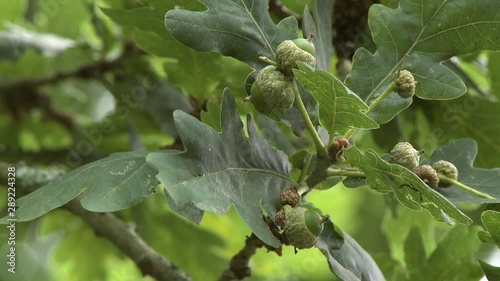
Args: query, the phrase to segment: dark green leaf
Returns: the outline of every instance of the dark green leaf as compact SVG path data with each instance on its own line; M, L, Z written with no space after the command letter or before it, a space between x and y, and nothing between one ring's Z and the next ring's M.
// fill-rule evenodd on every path
M17 221L27 221L32 220L52 210L65 204L81 194L81 204L85 209L96 212L110 212L132 207L153 193L159 183L155 177L156 171L146 163L147 152L125 152L123 153L116 153L97 161L90 163L64 175L57 181L40 188L29 194L20 198L16 202L19 206L16 212ZM76 155L69 155L73 157L81 157ZM5 223L5 217L1 220Z
M156 0L151 2L149 6L128 10L101 8L101 10L115 22L123 26L135 28L141 30L135 36L138 45L147 51L158 56L174 58L177 60L165 64L165 68L168 75L169 81L175 84L185 92L190 95L204 100L214 94L220 79L220 73L224 70L219 61L220 55L213 53L203 53L197 52L182 45L170 34L165 30L163 21L165 11L173 8L176 4L172 1L162 1Z
M359 49L356 53L353 60L353 69L346 81L347 86L357 93L367 103L383 92L392 80L393 75L403 62L405 69L409 70L419 82L416 93L419 98L445 100L456 98L466 93L466 87L455 73L439 63L455 55L467 54L479 50L498 50L500 46L500 37L498 32L500 25L498 10L500 6L500 1L492 2L488 0L470 1L446 1L402 0L397 9L392 9L382 5L373 5L369 13L369 24L373 38L378 48L374 55L365 49ZM379 124L390 121L398 112L408 107L410 101L400 98L393 93L390 99L383 101L370 117L374 118Z
M451 162L457 167L459 174L458 181L479 191L489 194L498 199L487 199L480 197L454 186L443 189L438 189L439 192L444 195L447 199L456 204L465 203L474 203L476 204L490 202L500 202L500 168L488 169L474 168L473 166L477 153L477 145L475 141L471 139L459 139L450 142L450 143L435 150L429 160L422 162L430 164L440 160L445 160Z
M491 210L487 210L481 214L481 220L484 226L488 232L493 241L500 247L500 212L495 211Z
M328 0L315 0L312 5L311 9L306 6L303 19L303 32L305 36L313 35L313 41L316 51L316 68L329 72L330 58L333 52L332 43L332 14L334 1Z
M316 245L327 258L331 271L335 273L341 280L348 281L384 281L385 279L382 273L372 258L354 239L338 228L329 220L324 224L324 228L320 235L317 245Z
M292 16L283 20L276 26L268 14L268 1L242 0L237 1L223 0L202 0L201 2L206 5L208 9L200 12L176 9L168 12L165 16L165 25L169 32L182 43L198 51L207 52L218 52L224 55L233 57L248 64L255 69L260 69L266 65L257 58L260 56L265 56L272 59L274 55L274 51L281 42L288 39L296 39L298 34L297 21Z
M367 110L368 106L361 101L356 95L350 94L342 83L332 75L322 70L312 70L308 65L300 63L299 66L300 70L294 70L295 77L311 94L319 104L319 119L320 123L330 134L330 136L338 135L342 135L347 132L350 128L378 128L378 124L361 112Z
M262 219L263 207L269 216L274 217L279 200L279 192L292 181L289 175L290 165L285 154L272 149L265 140L258 137L253 120L248 116L248 131L251 142L246 139L243 132L243 125L237 112L234 99L230 91L226 90L224 94L221 118L222 133L218 133L210 127L200 122L188 114L178 111L174 113L175 122L181 139L187 151L183 153L171 153L159 152L151 153L148 157L148 161L159 170L158 179L164 184L166 193L172 198L178 208L185 208L191 204L202 210L221 214L227 212L232 204L257 236L265 242L273 246L279 246L279 242Z
M364 154L355 146L350 146L352 147L344 151L344 156L350 164L357 167L366 175L368 184L371 188L380 192L387 193L391 191L395 192L398 199L403 205L411 209L418 210L423 208L430 212L436 220L444 222L451 223L450 219L469 225L472 220L465 215L443 196L434 190L430 188L417 176L412 172L402 166L395 164L390 164L379 157L374 151L370 149Z
M493 281L500 280L500 267L496 267L489 264L481 260L478 260L479 263L485 274L485 275L489 281Z

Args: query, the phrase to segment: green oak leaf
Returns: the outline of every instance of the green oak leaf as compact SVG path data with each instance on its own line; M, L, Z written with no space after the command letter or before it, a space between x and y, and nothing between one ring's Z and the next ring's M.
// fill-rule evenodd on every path
M326 71L329 71L330 65L330 59L333 52L332 41L332 17L334 1L328 0L317 0L312 2L312 7L310 8L306 5L303 18L303 32L306 37L313 34L313 42L316 52L316 68Z
M294 74L297 79L312 95L319 105L319 122L330 134L330 136L338 135L342 135L347 132L350 128L378 128L377 123L372 120L361 111L368 110L368 106L355 95L349 93L344 85L336 78L327 72L320 70L313 70L307 64L299 63L299 70L293 70Z
M258 136L253 120L248 116L248 131L250 138L250 143L243 133L243 125L236 109L235 101L230 90L224 92L221 116L221 133L216 132L212 127L202 123L195 118L181 111L175 111L174 116L175 121L181 140L188 151L175 153L169 152L153 152L148 156L148 160L159 172L157 178L165 185L165 191L180 209L195 208L220 214L227 213L232 203L240 215L262 241L277 248L280 244L261 217L264 209L269 216L274 217L279 203L279 192L292 181L289 175L291 168L287 157L284 153L272 149L266 141Z
M462 0L439 0L435 1L415 0L401 0L398 9L392 9L377 3L370 8L368 21L374 41L377 45L377 51L373 54L361 47L354 55L352 71L347 78L346 82L347 86L357 93L364 101L368 103L383 92L392 81L394 74L402 63L404 69L411 71L419 83L416 89L416 96L424 99L441 100L447 100L459 97L467 91L465 85L455 73L440 63L453 56L465 54L480 50L500 50L500 15L498 11L500 7L500 2L485 0L472 1ZM410 105L411 99L405 100L392 93L390 100L385 101L369 115L380 124L388 122L398 113Z
M500 280L500 267L496 267L485 262L481 260L478 260L479 263L485 274L485 275L489 281Z
M268 1L240 0L200 0L208 9L204 11L192 11L177 9L167 12L165 16L165 26L172 35L183 44L202 52L216 52L233 57L248 64L255 69L263 68L265 64L257 58L261 55L272 59L276 48L284 40L297 38L298 32L296 19L292 17L285 18L276 26L268 13Z
M220 74L224 69L220 62L221 55L214 53L203 53L197 52L180 44L174 37L165 30L163 21L165 11L174 8L176 4L175 1L154 0L146 7L137 8L129 10L106 8L100 9L115 22L122 26L134 28L142 31L135 34L135 40L138 46L151 53L161 57L167 57L176 59L176 61L166 63L165 66L169 81L173 83L192 96L201 99L206 99L214 94L220 78Z
M452 224L451 219L466 224L470 224L471 219L465 215L443 196L436 191L427 186L419 177L409 170L397 164L391 164L385 161L376 154L376 152L370 149L363 154L357 147L351 145L351 148L344 150L344 156L347 160L347 162L355 166L366 175L368 185L373 189L383 193L394 192L398 200L405 206L411 209L418 210L424 208L438 221L446 222Z
M157 171L146 162L146 156L149 152L126 152L113 154L107 157L80 167L62 176L57 180L42 187L16 200L18 207L15 214L18 221L28 221L39 217L50 211L67 203L80 195L82 206L89 211L100 212L111 212L129 208L137 204L154 192L159 183L155 177ZM6 216L1 221L5 222Z
M488 199L480 197L453 186L446 188L439 188L438 191L450 201L455 204L470 203L476 204L496 202L500 202L500 168L490 169L475 168L473 165L478 151L477 144L473 139L458 139L452 141L448 144L439 148L434 151L429 160L424 161L423 164L432 164L440 160L445 160L454 164L459 172L458 181L477 190L489 194L497 199Z
M477 231L471 230L463 226L456 226L449 231L438 244L436 248L429 257L427 257L419 230L415 228L410 232L405 242L405 253L406 265L410 274L407 280L416 281L439 280L479 280L482 275L480 268L470 257L476 254L479 248L479 241L474 237Z
M486 210L488 211L484 211L481 215L481 220L484 226L488 232L493 241L497 244L496 245L500 247L500 212L495 211L491 210Z
M326 256L331 271L342 280L347 281L384 281L385 279L379 268L371 256L351 237L346 233L339 229L329 219L324 223L324 228L319 237L316 247Z

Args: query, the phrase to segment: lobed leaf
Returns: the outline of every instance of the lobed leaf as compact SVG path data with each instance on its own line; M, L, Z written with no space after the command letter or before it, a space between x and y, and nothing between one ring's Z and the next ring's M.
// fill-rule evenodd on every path
M240 0L200 0L208 9L204 11L192 11L176 9L168 12L165 16L165 26L172 35L183 44L202 52L218 52L224 55L233 57L248 64L255 69L263 68L265 64L257 58L260 56L265 56L272 59L274 55L274 51L281 42L288 39L296 39L298 34L297 21L292 17L285 18L276 26L268 13L268 1Z
M342 135L347 132L350 128L378 128L377 123L372 120L361 111L367 110L368 106L355 95L349 93L343 84L333 76L327 72L320 70L313 70L307 64L299 63L299 70L293 70L294 74L297 79L312 95L319 105L319 123L329 132L331 136L338 135Z
M455 73L439 63L456 55L460 55L482 50L500 50L500 36L498 32L500 28L500 2L485 0L472 1L462 0L441 0L437 1L415 0L402 0L397 9L392 9L380 4L373 5L369 12L369 24L373 38L377 46L377 51L373 54L363 48L356 52L353 59L353 69L346 81L347 86L357 93L364 101L368 103L383 92L392 81L393 74L398 70L400 65L404 64L403 68L412 72L415 78L419 83L416 90L416 96L424 99L441 100L447 100L457 98L466 92L466 86ZM401 111L410 105L411 100L402 99L393 92L390 100L384 101L370 116L380 124L386 123Z
M484 211L481 215L481 220L484 226L488 232L492 240L492 241L496 243L496 245L500 247L500 212L495 211L491 210L486 210L488 211Z
M86 210L97 212L112 212L132 207L153 193L159 183L154 176L156 172L146 161L147 152L125 152L113 154L107 157L83 166L62 176L58 181L48 184L20 198L15 203L19 206L16 210L16 217L19 222L32 220L41 216L52 210L61 206L81 195L81 204ZM6 216L1 221L6 222Z
M175 204L176 208L184 211L196 209L222 214L227 212L232 204L252 230L260 239L271 246L278 247L280 243L271 232L262 218L263 208L269 216L273 217L277 210L280 191L292 181L289 175L291 168L287 157L284 153L272 149L266 141L258 136L253 120L248 116L248 133L250 137L250 143L243 133L243 125L237 112L235 102L231 92L227 88L224 94L221 116L222 133L218 133L211 127L200 122L195 118L181 111L176 111L173 116L181 139L187 151L183 152L153 152L148 157L148 162L158 169L159 173L157 177L165 186L165 191Z
M385 161L372 150L370 149L363 154L356 146L350 146L352 147L344 151L344 155L347 160L347 162L355 166L366 175L367 183L371 188L380 192L386 193L393 191L400 202L405 206L411 209L418 210L422 208L426 209L436 220L452 224L451 219L466 224L470 224L472 220L464 214L456 207L438 192L429 187L417 176L412 172L404 167L397 164L391 164Z

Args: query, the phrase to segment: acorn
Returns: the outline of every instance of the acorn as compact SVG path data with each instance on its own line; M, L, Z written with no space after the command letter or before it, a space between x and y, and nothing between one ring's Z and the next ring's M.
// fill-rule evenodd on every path
M406 70L402 70L397 72L394 78L395 90L401 98L410 98L414 96L415 92L416 86L418 83L414 78L411 72L410 72Z
M275 224L280 227L283 228L285 227L285 213L283 208L276 213L275 218Z
M291 40L286 40L281 43L278 47L276 52L275 59L279 69L287 75L292 75L292 69L297 68L297 61L303 62L315 67L316 63L316 59L315 57L316 53L314 45L312 42L312 36L310 36L306 39L302 38Z
M291 187L283 190L280 195L280 203L283 205L289 205L293 207L300 203L301 197L297 191L297 189L293 187Z
M316 212L307 208L298 206L298 207L293 208L289 205L285 205L283 209L285 213L285 234L290 244L299 249L305 249L313 247L317 242L319 236L323 228L323 218Z
M456 180L458 179L458 171L455 165L450 162L444 160L440 160L440 161L435 162L432 166L436 171L439 174L451 179ZM451 184L443 182L440 182L437 186L445 188L451 186Z
M271 65L264 68L257 74L255 82L256 88L252 87L250 100L255 104L257 109L257 104L262 107L262 100L265 104L265 110L271 111L275 110L282 111L289 109L293 105L295 97L293 89L293 78L286 77L285 75L274 66Z
M437 173L435 169L429 165L423 165L414 169L413 172L420 178L429 186L432 188L436 188L438 186L439 182L439 178Z
M419 162L420 155L422 155L424 151L419 151L413 148L411 144L407 142L398 142L391 151L390 154L389 162L393 163L398 164L405 167L410 170L414 169L418 166Z

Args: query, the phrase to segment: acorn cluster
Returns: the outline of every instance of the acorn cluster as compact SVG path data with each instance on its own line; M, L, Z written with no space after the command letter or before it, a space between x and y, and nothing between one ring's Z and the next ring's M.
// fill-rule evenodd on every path
M251 96L245 100L251 100L255 104L256 109L265 114L275 111L284 111L292 107L295 97L293 89L293 74L292 69L297 68L297 62L304 62L314 67L316 65L315 48L312 42L312 36L306 39L300 38L292 40L285 40L278 46L275 56L276 65L269 65L258 72L255 82L251 89Z
M312 209L305 206L299 205L301 198L296 189L294 187L283 190L280 196L280 202L283 206L282 209L277 212L275 218L276 225L280 226L284 233L289 244L293 245L296 249L305 249L313 247L317 242L319 236L323 228L323 220L322 216Z
M445 188L450 186L449 182L440 181L439 174L449 179L454 180L458 180L458 171L456 167L453 163L444 160L440 160L431 165L419 165L419 159L423 152L415 149L413 147L409 142L400 142L394 146L390 153L389 162L392 163L398 164L412 171L428 185L429 187L434 188L440 187Z

